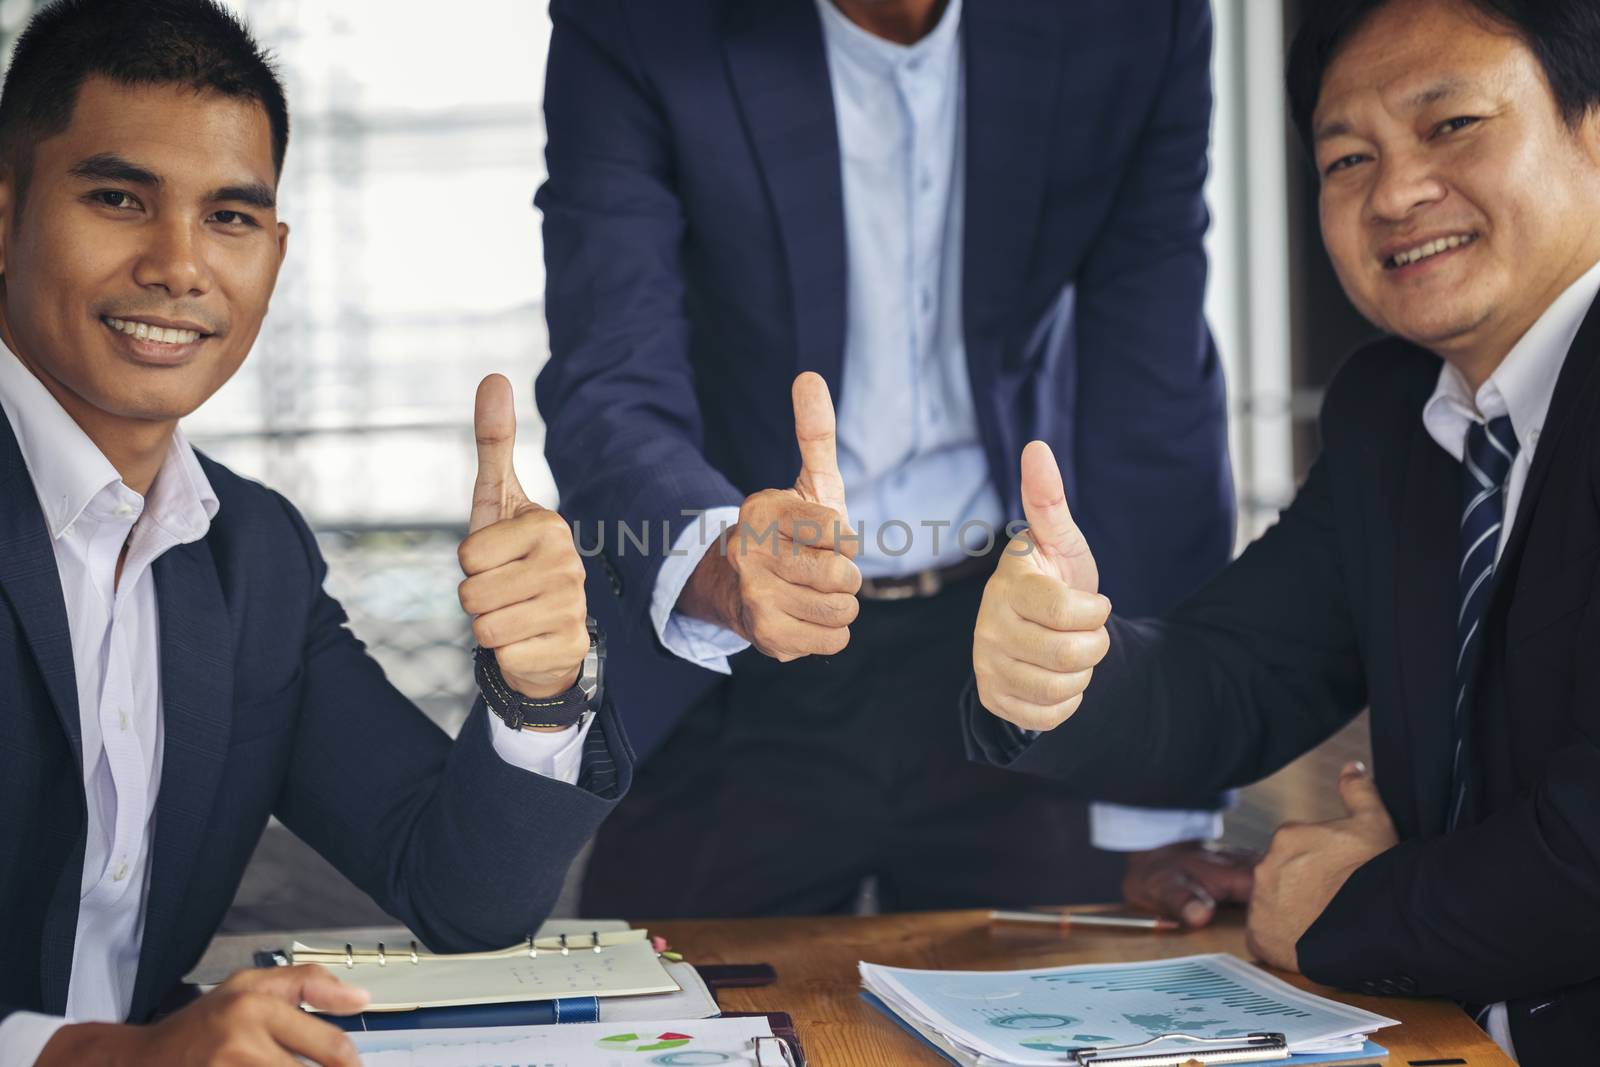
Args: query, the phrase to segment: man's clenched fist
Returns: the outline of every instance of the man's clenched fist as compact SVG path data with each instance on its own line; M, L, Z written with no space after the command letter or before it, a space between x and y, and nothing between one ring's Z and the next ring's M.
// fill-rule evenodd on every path
M1052 730L1077 710L1094 668L1106 654L1110 643L1105 625L1112 606L1098 591L1098 572L1092 553L1069 512L1060 471L1047 444L1034 440L1023 451L1021 469L1022 500L1029 530L1011 542L985 588L974 637L974 669L980 701L993 713L1027 730Z
M492 374L479 383L474 414L478 461L468 533L457 553L466 578L459 587L460 605L474 618L473 633L480 647L493 649L506 684L534 700L553 697L574 685L589 647L584 571L570 528L558 513L538 506L525 496L513 468L515 421L512 387L504 375Z
M845 649L859 607L855 597L862 579L854 561L859 546L851 539L842 477L837 466L834 410L825 380L809 371L797 377L793 387L795 426L802 466L793 489L768 489L750 495L741 505L738 525L704 556L679 599L679 610L733 630L763 653L784 662L813 654L835 654Z
M1346 764L1338 780L1338 789L1347 811L1346 817L1315 824L1284 823L1275 833L1267 853L1256 870L1255 885L1247 921L1247 945L1262 962L1291 971L1299 971L1297 943L1360 866L1399 844L1398 834L1375 784L1363 763Z

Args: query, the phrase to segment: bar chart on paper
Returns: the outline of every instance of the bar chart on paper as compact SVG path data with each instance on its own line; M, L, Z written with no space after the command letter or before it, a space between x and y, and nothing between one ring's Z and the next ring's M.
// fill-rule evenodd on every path
M1234 957L1218 954L1127 964L1094 965L1007 972L925 971L861 965L865 987L905 1018L917 1020L968 1048L1008 1062L1059 1062L1059 1054L1091 1046L1125 1045L1176 1034L1208 1039L1241 1039L1258 1032L1283 1032L1292 1052L1315 1053L1362 1049L1365 1035L1393 1021L1303 992Z

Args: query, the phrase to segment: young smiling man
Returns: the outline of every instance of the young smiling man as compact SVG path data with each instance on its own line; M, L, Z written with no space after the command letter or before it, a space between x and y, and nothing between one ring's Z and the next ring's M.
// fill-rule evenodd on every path
M991 763L1062 777L1113 800L1169 804L1261 778L1319 742L1369 705L1377 776L1354 764L1338 780L1349 816L1326 824L1284 826L1257 872L1248 929L1264 961L1364 993L1451 996L1467 1006L1502 1046L1530 1066L1592 1062L1600 1033L1600 667L1600 308L1600 9L1589 0L1319 0L1290 51L1291 106L1321 173L1320 215L1325 244L1347 294L1389 337L1354 353L1329 390L1322 417L1324 451L1283 519L1216 580L1163 620L1121 620L1099 594L1093 551L1070 515L1053 456L1036 441L1021 459L1033 543L1017 544L988 585L974 641L975 684L966 707L970 751Z
M572 858L628 784L632 756L608 707L597 715L598 657L586 622L581 563L563 520L526 500L510 467L514 425L509 382L491 375L477 394L478 464L459 595L480 645L475 670L488 710L475 708L455 743L388 684L321 587L325 568L307 526L286 500L195 453L177 425L237 371L258 333L287 245L274 200L289 129L282 88L246 29L209 0L67 0L44 7L18 42L0 103L0 717L0 1067L65 1064L357 1062L342 1032L298 1009L359 1010L365 996L315 966L246 973L153 1025L144 1024L201 952L225 912L268 816L277 816L437 950L483 948L520 940L543 920Z

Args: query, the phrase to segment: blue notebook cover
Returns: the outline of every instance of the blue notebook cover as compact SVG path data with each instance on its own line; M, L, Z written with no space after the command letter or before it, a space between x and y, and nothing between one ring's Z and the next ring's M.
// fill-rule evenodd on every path
M598 997L588 996L538 1001L423 1008L401 1012L368 1012L350 1016L318 1015L323 1019L347 1031L384 1031L410 1029L534 1025L591 1022L599 1021Z
M1265 1065L1277 1064L1283 1067L1295 1067L1325 1063L1353 1063L1365 1059L1376 1059L1388 1056L1388 1050L1369 1040L1359 1052L1309 1055L1294 1055L1287 1058L1273 1061L1262 1061ZM959 1063L942 1050L930 1042L879 998L870 992L864 990L860 995L862 999L882 1013L921 1043L946 1061L961 1067Z

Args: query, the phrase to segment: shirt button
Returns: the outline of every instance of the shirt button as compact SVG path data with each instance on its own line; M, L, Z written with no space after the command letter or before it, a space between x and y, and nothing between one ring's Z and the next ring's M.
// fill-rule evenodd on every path
M121 711L119 718L119 726L121 730L126 731L129 729L130 722L129 717L126 711Z
M120 518L126 518L134 515L134 508L126 503L122 503L117 505L113 513Z
M117 882L121 882L127 877L128 871L128 866L126 862L121 862L113 873L113 880Z

